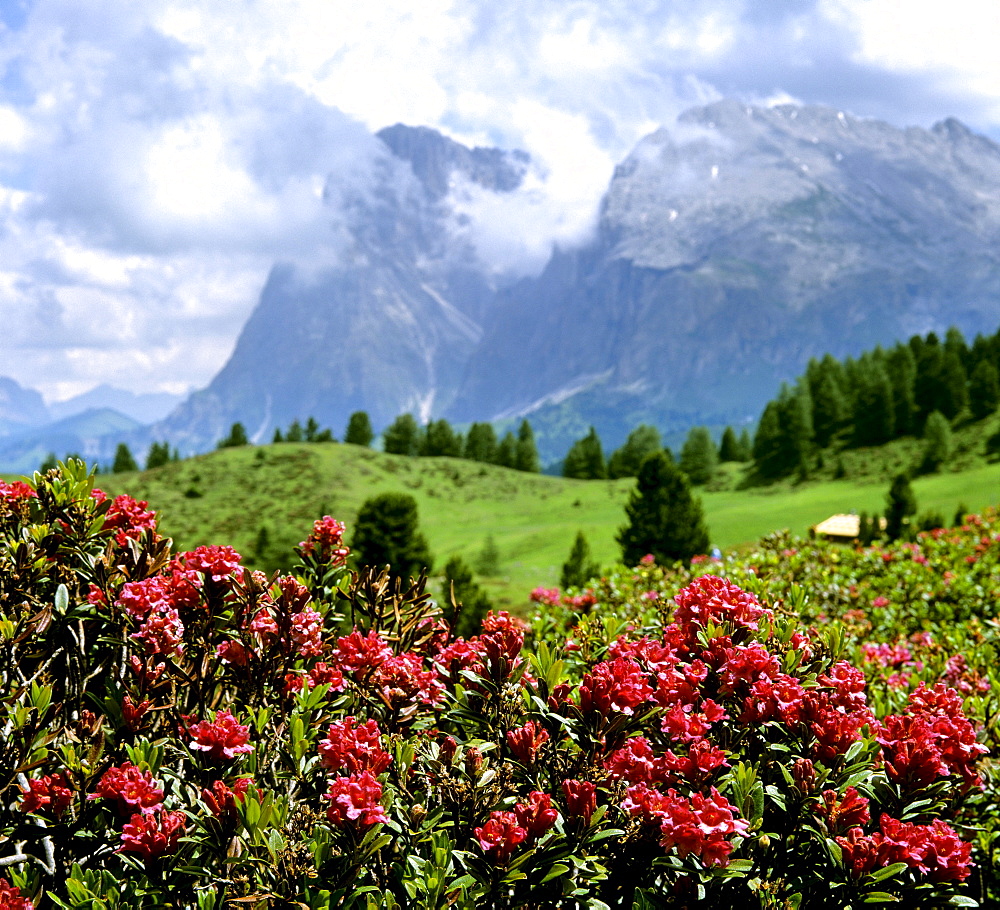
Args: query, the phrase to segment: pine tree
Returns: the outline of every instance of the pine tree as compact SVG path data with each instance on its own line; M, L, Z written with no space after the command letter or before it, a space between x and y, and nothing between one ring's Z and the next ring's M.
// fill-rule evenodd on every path
M904 536L909 516L914 515L917 510L916 500L908 478L905 474L899 474L894 479L887 495L886 522L886 535L891 542Z
M318 423L314 417L310 416L307 420L304 430L304 440L309 443L316 442L319 431L319 427Z
M464 442L463 457L469 460L484 463L492 464L497 462L497 455L498 441L492 425L488 423L473 423L469 429Z
M709 431L706 427L694 427L689 432L681 451L679 464L681 469L686 473L691 483L696 486L706 484L713 475L718 463L718 456L716 448Z
M403 578L415 577L423 570L430 571L433 561L425 538L419 529L417 501L407 494L387 492L368 499L362 505L357 517L351 547L359 565L382 567L389 564L393 575Z
M969 405L973 415L977 419L982 419L995 412L1000 405L1000 374L994 364L984 359L979 362L971 373L969 384Z
M898 437L912 434L915 428L916 404L915 394L916 364L912 349L908 345L898 344L887 355L886 366L893 392L894 418L894 435Z
M370 447L374 437L373 431L369 415L364 411L355 411L350 415L344 438L345 443L365 447Z
M280 428L275 428L274 434L272 440L273 443L280 443L284 442L284 438Z
M384 451L389 454L416 456L419 450L420 434L420 429L413 415L407 413L397 417L393 423L383 431L383 439Z
M600 573L600 566L592 560L590 547L582 531L578 531L569 555L567 562L563 564L560 579L560 584L563 588L574 587L578 588L582 587L591 579L597 577Z
M517 441L513 433L508 431L500 441L497 448L496 459L496 463L500 466L513 469L516 463L517 445Z
M442 418L428 423L420 443L420 455L430 457L440 456L461 457L461 443L448 421Z
M941 410L945 417L952 420L964 411L969 405L969 398L967 385L968 379L960 354L954 349L946 348L942 364Z
M286 433L286 441L293 443L301 443L304 439L304 434L301 425L297 419L293 419Z
M608 461L607 467L608 477L612 479L627 477L635 477L643 460L649 455L662 450L662 440L659 432L655 427L641 423L631 432L623 445L612 453Z
M950 424L944 415L939 411L934 411L928 417L925 425L923 437L924 441L922 469L931 472L937 471L951 457L952 443L952 434Z
M735 432L732 427L727 425L721 437L719 448L719 460L722 462L736 462L740 461L739 454L739 443Z
M138 465L127 444L123 443L119 443L116 449L112 469L112 473L116 474L123 473L134 472L139 470Z
M500 553L492 534L488 534L484 541L482 550L477 554L475 566L477 572L481 575L487 577L494 577L500 574Z
M653 554L659 563L666 564L676 560L688 562L694 555L708 551L709 539L700 501L692 495L687 476L661 452L647 457L641 465L635 488L631 494L625 510L628 523L619 530L616 540L622 548L623 560L627 565L636 565L645 554Z
M244 446L249 444L249 442L245 428L242 423L238 422L233 424L228 435L217 443L217 448L219 449Z
M752 455L756 471L763 479L772 479L783 476L789 469L789 462L783 430L781 425L780 406L777 401L771 401L765 406L755 434L752 447Z
M540 461L532 429L529 423L525 418L520 424L515 455L515 468L520 471L532 473L539 473L541 469Z
M942 410L943 398L941 391L943 378L944 361L944 352L935 333L929 333L926 339L912 338L909 344L914 351L917 367L914 388L917 412L916 425L919 430L930 413L935 410Z
M856 400L853 420L854 428L854 442L860 446L874 446L883 444L894 437L894 427L895 413L892 388L887 372L880 359L866 355L861 360L863 375Z
M748 428L744 427L739 438L739 456L738 461L743 462L749 462L752 458L752 443Z
M837 377L840 368L833 370L829 365L833 358L825 358L818 367L820 372L815 386L811 391L813 411L813 424L816 443L822 448L829 446L834 436L845 425L847 414L847 402Z
M171 460L171 454L168 442L157 442L155 441L151 443L146 460L146 470L154 469L168 464Z
M456 555L449 560L444 569L444 577L441 605L444 618L452 627L452 632L459 637L468 639L482 632L482 620L492 608L492 604L488 596L475 581L471 570L460 556Z
M573 443L566 457L563 468L563 477L582 479L607 479L607 470L600 440L595 428L591 426L587 436Z

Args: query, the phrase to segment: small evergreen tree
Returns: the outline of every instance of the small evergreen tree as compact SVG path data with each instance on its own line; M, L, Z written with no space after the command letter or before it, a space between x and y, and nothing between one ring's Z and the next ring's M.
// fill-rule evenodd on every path
M467 639L482 632L482 620L492 608L492 604L487 594L475 581L471 570L460 556L455 555L445 564L441 606L445 620L450 624L455 635Z
M1000 405L1000 375L995 365L987 360L981 360L973 370L969 382L969 405L973 415L977 419L982 419L995 412Z
M57 467L58 465L58 460L54 452L49 452L39 467L39 471L43 474Z
M310 443L316 442L319 431L319 427L318 423L314 417L310 416L307 420L304 430L304 441Z
M146 460L146 469L149 470L160 467L171 462L171 454L169 445L166 441L161 443L154 441L151 445Z
M516 462L517 441L513 433L508 431L500 441L497 448L496 463L500 466L514 469Z
M402 493L386 492L367 499L362 505L357 517L351 547L359 565L379 567L389 565L393 575L403 578L416 577L423 570L430 571L433 561L425 538L419 529L417 502L413 497Z
M716 448L709 431L706 427L694 427L689 432L681 451L679 465L693 485L702 485L708 482L714 474L718 461L718 456Z
M529 423L526 419L520 423L515 454L515 468L520 471L532 473L539 473L541 469L540 461L532 429Z
M284 442L284 438L280 428L275 428L275 429L272 441L274 443L280 443Z
M243 446L248 445L249 442L245 428L242 423L237 422L232 425L229 435L219 441L217 445L218 449Z
M461 457L461 441L446 419L439 419L428 424L420 440L419 455L429 457L440 456Z
M566 457L563 467L563 476L568 478L587 479L607 479L607 471L601 443L595 428L591 426L587 436L573 443Z
M637 476L640 465L646 456L662 450L662 441L659 431L654 427L642 423L632 431L623 445L612 454L608 461L608 476L612 479Z
M924 430L924 441L922 469L931 472L937 471L950 458L952 447L952 434L949 422L940 411L934 411L928 416Z
M582 531L578 531L569 555L567 562L563 564L560 579L560 583L563 588L574 587L578 588L582 587L591 579L597 577L600 573L600 566L592 560L590 547Z
M374 438L374 434L368 413L364 411L355 411L350 416L344 439L345 443L369 448Z
M112 473L116 474L123 473L134 472L139 470L138 465L127 444L123 443L119 443L116 449L112 469Z
M677 560L688 562L694 555L708 551L709 539L700 501L692 495L689 482L685 474L661 452L647 457L641 465L636 484L626 506L627 524L619 530L616 540L622 548L623 561L628 565L636 565L645 554L653 554L659 563L666 564Z
M300 443L304 441L304 433L301 425L296 417L290 424L285 437L287 442Z
M905 474L898 474L894 479L887 495L886 506L886 535L891 542L903 536L907 527L909 516L914 515L917 510L916 499L908 478Z
M735 432L732 427L727 425L721 437L719 448L719 460L722 462L736 462L740 461L739 454L739 443Z
M492 577L499 575L500 571L500 553L492 534L488 534L484 541L483 547L477 556L475 566L476 570L481 576Z
M488 423L473 423L470 427L464 442L463 457L472 461L491 464L497 462L497 455L498 441L492 425Z
M738 461L743 462L749 462L752 458L752 443L748 428L744 427L739 438L739 456Z
M418 454L420 441L420 429L413 415L407 413L397 417L393 423L383 431L383 445L385 453L392 454L414 456Z

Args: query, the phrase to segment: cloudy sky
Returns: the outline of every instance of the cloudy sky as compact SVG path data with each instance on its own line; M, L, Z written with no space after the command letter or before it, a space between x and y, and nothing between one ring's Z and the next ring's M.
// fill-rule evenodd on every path
M613 167L641 137L692 105L731 95L756 104L790 100L828 105L902 125L928 126L949 115L1000 141L1000 16L994 0L534 0L384 0L370 4L322 0L0 0L0 372L59 400L104 381L138 391L183 391L205 385L225 361L273 262L290 259L319 265L336 257L336 217L320 200L326 180L361 179L374 151L372 131L396 122L433 126L464 142L525 148L542 168L532 201L531 231L521 231L536 262L554 242L569 243L585 234Z

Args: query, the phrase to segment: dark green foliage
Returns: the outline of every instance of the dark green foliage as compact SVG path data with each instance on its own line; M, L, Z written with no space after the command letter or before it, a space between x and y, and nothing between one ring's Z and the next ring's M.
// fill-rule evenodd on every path
M987 360L981 360L972 371L969 381L968 395L969 399L969 406L975 419L982 419L995 412L1000 405L1000 375L995 365Z
M228 435L217 443L217 449L237 447L249 444L249 440L245 428L242 423L236 422L232 426Z
M420 437L420 429L413 415L407 413L397 417L393 423L383 431L383 439L384 451L389 454L415 456L419 453Z
M741 462L739 446L739 442L735 432L731 426L727 426L723 432L720 442L719 449L719 460L722 462Z
M915 431L916 406L915 393L916 362L911 348L907 345L899 344L888 353L886 360L886 367L892 388L894 415L894 430L896 437L911 434Z
M953 521L953 525L956 527L963 525L966 517L969 513L969 510L965 503L962 502L957 505Z
M477 554L475 568L480 575L488 577L494 577L500 574L500 552L493 537L490 533L485 539L482 550Z
M284 442L284 438L280 428L275 428L275 429L272 441L274 443L280 443Z
M920 514L914 521L914 526L916 531L929 531L945 527L947 523L943 513L939 511L932 510Z
M307 420L304 430L304 441L311 443L317 441L317 436L319 432L319 427L318 423L312 415Z
M473 423L466 434L463 452L463 457L473 461L490 464L497 463L497 454L498 442L493 426L488 423Z
M739 449L738 447L739 456L738 460L742 462L749 462L752 458L752 443L748 428L744 427L739 438Z
M285 438L287 442L299 443L304 441L304 433L301 425L297 419L294 419L289 426Z
M700 500L692 496L688 477L662 453L657 453L646 458L641 465L635 488L626 506L627 523L618 533L616 539L622 549L623 562L629 565L636 565L646 553L654 555L658 562L665 564L678 560L688 562L693 556L708 551L709 537L705 524Z
M135 472L139 470L138 465L127 444L123 443L119 443L116 450L112 468L112 473L116 474L121 473Z
M516 465L517 445L517 441L513 433L508 431L499 442L496 455L496 465L513 469Z
M689 432L681 451L679 465L686 474L693 485L701 485L707 483L713 475L718 463L718 455L715 444L711 437L709 430L705 427L694 427Z
M908 518L917 512L917 502L908 477L904 474L899 474L894 479L887 494L886 507L886 535L890 541L896 540L905 535L908 528Z
M612 453L608 461L607 468L609 478L635 477L643 460L649 455L662 450L662 442L659 431L654 427L642 423L632 431L623 445Z
M563 467L563 476L570 478L583 479L607 479L607 469L600 440L595 429L592 425L587 436L575 442L567 454Z
M419 454L427 457L440 456L460 457L462 450L461 438L457 436L448 421L444 419L429 422L420 439Z
M910 340L910 346L914 353L917 366L914 388L917 413L917 427L921 426L928 415L935 410L943 410L942 388L944 364L944 353L936 334L931 333L924 340L916 336Z
M475 581L472 571L462 559L456 555L449 560L445 566L441 605L445 620L451 625L454 634L463 638L469 638L482 632L482 620L492 608L492 604L488 596Z
M879 519L877 515L869 517L867 513L862 512L859 518L859 527L858 542L863 546L869 546L878 535L879 527Z
M358 565L381 567L389 564L393 575L403 578L416 577L423 570L430 571L433 561L425 538L419 529L417 502L413 497L402 493L386 492L368 499L362 505L357 517L351 547Z
M43 474L52 469L58 467L58 460L54 452L49 452L39 467L39 471Z
M754 440L752 455L758 475L764 479L774 479L798 471L801 476L808 474L813 448L813 434L811 416L811 401L807 386L801 384L793 390L784 385L778 399L768 403L761 418Z
M515 454L515 468L520 471L532 473L539 473L541 469L540 461L532 429L529 423L526 419L520 423Z
M860 381L855 402L853 419L854 429L854 443L860 446L874 446L883 444L893 438L895 414L892 386L881 358L863 357L859 362Z
M985 449L987 456L1000 456L1000 430L999 430L987 437Z
M832 356L826 355L821 361L811 360L806 375L813 406L813 427L816 441L819 446L826 447L845 424L848 416L848 402L842 387L844 380L842 367Z
M154 441L151 445L147 456L145 468L149 470L163 466L167 464L172 460L170 448L167 442L158 442Z
M582 531L578 531L569 555L567 562L563 564L560 579L560 584L562 588L574 587L578 588L582 587L591 579L597 577L600 573L600 566L592 560L590 547Z
M954 419L969 406L969 396L967 386L968 378L960 354L955 350L946 348L942 368L941 409L943 414L950 420Z
M351 414L344 437L345 443L369 448L374 438L374 434L368 413L364 411L356 411Z
M923 435L924 441L922 469L926 471L937 471L950 458L952 447L952 435L949 422L941 412L935 411L928 416L925 426Z

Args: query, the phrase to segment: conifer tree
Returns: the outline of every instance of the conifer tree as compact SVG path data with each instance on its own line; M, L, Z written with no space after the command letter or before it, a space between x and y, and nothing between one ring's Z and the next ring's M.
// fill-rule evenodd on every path
M713 440L708 429L702 426L692 428L689 432L681 451L679 465L693 485L697 486L707 483L713 475L718 463L718 454Z
M748 428L744 427L739 438L739 456L738 461L743 462L749 462L752 458L752 443Z
M280 443L284 442L284 438L280 428L275 428L274 434L272 440L273 443Z
M944 415L939 411L934 411L928 416L924 430L924 441L922 469L926 471L937 471L951 457L952 443L952 436L950 424Z
M498 443L495 431L490 423L472 423L464 440L463 457L472 461L491 464L497 462L497 453Z
M956 349L946 349L942 363L942 386L940 392L941 412L951 421L969 406L968 387L967 389L968 378L960 355Z
M482 632L482 620L492 608L492 604L486 592L476 583L472 571L460 556L455 555L445 564L441 604L444 619L451 625L452 631L456 636L468 639Z
M389 565L393 575L403 578L415 577L423 570L430 571L433 561L425 538L419 529L417 501L407 494L388 492L370 498L363 503L357 517L351 548L359 565L379 567Z
M739 443L735 432L732 427L727 425L721 437L719 448L719 460L722 462L737 462L741 460L739 456Z
M765 406L753 440L752 455L756 471L763 479L774 479L784 475L789 467L784 436L781 423L779 402L772 400Z
M123 473L134 472L139 470L138 465L127 444L123 443L119 443L116 449L112 469L112 473L116 474Z
M915 398L916 362L912 350L908 345L898 344L887 355L886 366L893 393L894 419L894 433L896 437L913 434L915 428L916 402Z
M662 441L659 431L654 427L644 424L640 424L631 432L623 445L612 453L608 461L607 467L608 477L612 479L636 476L640 466L645 457L662 449Z
M1000 405L1000 374L994 364L984 359L979 362L971 373L969 384L969 405L973 415L977 419L982 419L995 412Z
M508 431L500 441L497 448L496 463L500 466L513 469L516 463L517 440L512 432Z
M383 433L383 445L385 453L412 456L417 455L419 450L420 429L413 415L407 413L397 417Z
M485 539L482 550L477 554L475 566L476 570L481 576L492 577L499 575L500 571L500 553L492 534L488 534Z
M369 448L374 438L374 435L369 415L366 411L355 411L350 415L344 438L345 443Z
M828 358L824 358L819 367L821 371L814 387L811 391L813 410L813 425L816 443L823 448L830 444L834 436L844 425L847 415L847 402L837 377L837 372L829 367Z
M319 431L319 424L313 416L308 417L304 430L304 441L311 443L316 442Z
M708 551L709 539L700 501L692 495L689 482L685 474L661 452L648 456L642 463L634 489L626 506L627 524L619 530L616 540L622 548L623 561L628 565L636 565L644 555L651 554L661 563L666 564L677 560L688 562L694 555Z
M893 438L895 414L892 386L885 368L880 358L865 356L860 361L863 372L855 404L854 417L854 440L857 445L864 446L880 445Z
M532 473L539 473L541 469L540 461L532 429L528 421L524 419L520 424L515 455L515 462L514 466L517 470Z
M943 360L944 354L938 338L935 333L929 333L926 339L913 338L910 343L915 355L917 367L914 388L917 413L916 425L919 430L930 413L935 410L943 410L942 405Z
M566 457L563 468L563 476L570 478L585 479L605 479L608 475L600 440L595 428L591 426L587 436L573 443Z
M168 442L157 442L155 441L151 443L146 460L146 470L154 469L167 464L171 461L171 454Z
M461 442L448 421L443 418L429 422L421 438L419 453L423 456L440 456L459 457L461 453Z
M290 424L286 434L286 441L293 443L301 443L304 439L304 433L302 427L297 418L295 418Z
M908 478L905 474L898 474L894 479L887 494L886 523L886 535L891 542L904 536L909 516L914 515L917 510L916 500Z
M228 435L217 443L217 448L219 449L244 446L249 444L248 437L245 428L242 423L237 422L232 425Z
M600 573L600 566L592 560L590 547L582 531L578 531L566 563L563 564L560 579L560 584L562 588L574 587L578 588L583 586L591 579L597 577Z

